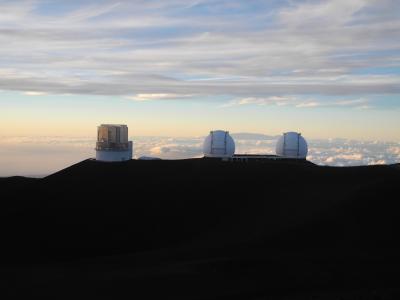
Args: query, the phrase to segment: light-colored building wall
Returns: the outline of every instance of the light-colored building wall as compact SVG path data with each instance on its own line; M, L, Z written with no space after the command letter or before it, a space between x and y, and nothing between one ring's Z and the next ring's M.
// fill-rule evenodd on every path
M112 143L127 143L128 141L128 127L125 125L101 124L103 125L98 126L98 142L103 142L101 141Z
M98 139L96 139L100 142L104 141L105 142L109 140L108 128L105 126L98 126Z
M128 141L128 127L125 125L123 125L119 128L121 129L120 140L121 143L127 143Z

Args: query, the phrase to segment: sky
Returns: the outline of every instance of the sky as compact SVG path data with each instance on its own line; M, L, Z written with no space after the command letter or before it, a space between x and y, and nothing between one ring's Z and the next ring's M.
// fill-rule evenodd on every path
M216 0L114 1L36 0L0 1L0 174L35 174L35 163L28 169L16 168L22 158L40 160L35 153L59 154L51 145L67 142L90 141L96 136L96 127L102 123L127 123L132 139L152 141L157 138L158 147L166 147L168 139L174 139L186 144L202 138L212 129L223 129L235 133L254 133L275 136L287 131L298 131L309 140L311 157L317 162L329 164L329 156L313 153L322 140L326 149L333 147L331 141L345 141L341 147L357 147L364 154L359 164L397 160L390 155L400 140L400 0L257 1ZM346 151L345 158L330 160L333 165L352 165L354 161ZM74 159L81 159L94 154L83 147ZM168 158L181 158L190 154L172 151ZM49 172L62 167L61 162L42 171ZM388 160L374 159L381 154L389 155ZM29 140L30 150L23 146ZM62 163L73 163L72 157ZM268 150L260 147L253 151Z

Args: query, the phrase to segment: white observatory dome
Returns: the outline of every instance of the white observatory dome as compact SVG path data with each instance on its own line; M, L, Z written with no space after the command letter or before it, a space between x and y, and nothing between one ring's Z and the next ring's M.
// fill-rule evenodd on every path
M292 158L305 159L308 152L308 148L306 140L302 137L300 133L294 132L285 132L278 140L276 146L276 154L283 157Z
M217 130L215 131L211 131L204 141L203 148L203 152L205 157L233 157L235 150L235 144L233 138L230 136L228 131Z

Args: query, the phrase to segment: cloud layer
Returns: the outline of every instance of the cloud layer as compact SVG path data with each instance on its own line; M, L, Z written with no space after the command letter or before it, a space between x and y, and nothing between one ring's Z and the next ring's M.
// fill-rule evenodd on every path
M268 99L255 101L261 103L278 95L317 94L333 95L400 94L400 75L386 70L400 67L400 23L397 13L400 9L399 1L337 0L296 2L276 1L177 0L167 1L40 1L21 1L0 1L0 89L22 91L29 95L42 95L46 93L69 94L118 95L141 101L159 99L182 98L214 95L229 95L236 99ZM321 103L311 101L297 104L301 107L311 107Z
M95 140L91 138L51 137L0 137L0 176L24 175L29 176L43 176L54 172L85 159L95 156L94 148ZM307 159L319 165L340 166L345 166L400 163L400 142L359 141L343 139L321 139L319 140L309 140L309 154ZM204 137L181 138L177 137L134 137L134 158L145 156L159 157L165 159L180 159L196 157L202 157L202 145ZM261 154L275 154L275 145L278 137L254 133L237 133L233 135L236 145L236 153Z

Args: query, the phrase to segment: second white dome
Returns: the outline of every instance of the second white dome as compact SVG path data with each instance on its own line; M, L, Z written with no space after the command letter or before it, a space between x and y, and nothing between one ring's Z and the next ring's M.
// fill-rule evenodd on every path
M292 158L305 159L308 152L308 148L306 140L302 137L300 133L294 132L285 132L278 140L276 146L276 154L283 157Z
M232 157L235 152L235 144L233 139L230 135L228 131L218 130L214 130L216 131L211 131L204 141L203 148L203 152L205 157Z

